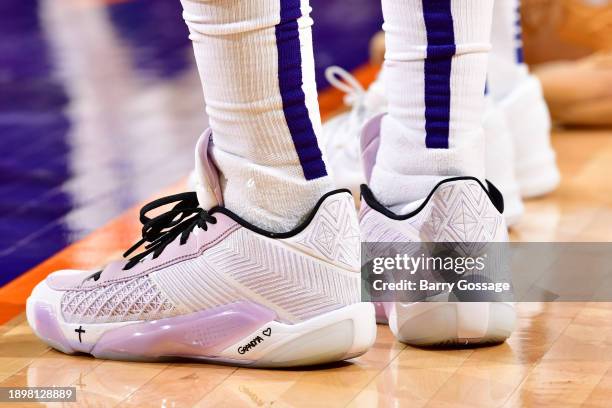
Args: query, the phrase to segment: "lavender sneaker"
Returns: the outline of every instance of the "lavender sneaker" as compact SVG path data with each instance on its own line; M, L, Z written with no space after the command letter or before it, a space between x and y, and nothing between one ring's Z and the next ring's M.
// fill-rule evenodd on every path
M253 226L222 206L218 176L209 154L210 130L201 137L196 150L197 192L184 193L155 200L142 208L143 239L127 252L126 257L143 244L147 244L142 252L130 258L111 263L100 271L57 271L36 286L27 303L27 320L38 337L51 346L65 353L88 353L98 358L153 361L179 357L246 366L279 367L310 365L349 359L365 353L374 342L376 333L374 307L368 303L360 303L359 246L358 222L350 192L341 189L324 195L301 226L287 233L270 233ZM165 205L174 205L165 213L150 218L149 212Z
M507 227L503 214L503 199L501 193L489 182L486 187L477 179L470 177L457 177L444 180L434 187L428 197L407 205L405 214L395 214L381 204L366 185L362 185L361 195L360 222L362 241L366 243L405 243L409 246L421 243L444 243L447 245L424 245L418 248L460 247L464 257L473 256L491 243L501 244L508 241ZM471 297L466 302L456 291L428 293L421 301L399 301L376 303L377 321L382 324L387 319L391 330L399 341L418 346L495 343L502 342L512 334L516 318L512 298L509 270L499 262L492 262L493 267L477 277L482 281L508 284L510 289L500 297L487 293L477 298ZM366 180L370 179L378 148L381 116L377 116L365 125L361 140L362 159ZM448 276L435 269L428 277L432 280L446 281ZM459 271L451 271L449 281L460 276Z

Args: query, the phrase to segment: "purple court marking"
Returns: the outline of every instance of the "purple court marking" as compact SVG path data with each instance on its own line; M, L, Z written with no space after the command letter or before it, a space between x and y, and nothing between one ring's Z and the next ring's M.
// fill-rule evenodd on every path
M191 49L191 42L188 37L189 33L187 28L180 17L182 10L180 2L169 0L131 0L111 4L108 8L110 20L121 37L133 51L130 55L134 65L142 75L154 78L170 79L178 77L181 73L190 68L193 58L192 53L184 51Z
M113 218L133 205L187 174L192 160L193 144L205 125L201 105L187 110L187 118L166 106L172 106L172 91L146 96L146 89L153 89L186 73L193 74L191 47L178 3L165 0L138 1L97 7L108 8L108 13L90 8L101 24L72 24L70 5L53 3L54 14L64 21L41 28L46 9L38 1L24 2L9 0L3 9L13 23L0 27L0 69L5 73L0 80L0 234L0 287ZM96 39L96 53L79 48L85 43L68 44L64 41L57 42L58 27L71 27L71 35L59 34L63 38L77 38L81 35ZM66 55L79 62L79 72L68 66L66 75L57 75L58 57ZM117 79L112 68L122 63L121 54L133 58ZM171 124L152 133L145 124L159 117L161 122ZM88 99L69 82L73 78L75 84L86 83L90 90ZM163 149L154 148L150 141L168 139ZM156 110L144 109L131 113L129 106L149 106ZM57 56L50 46L52 42L62 50ZM178 87L169 82L165 87L179 93ZM70 111L82 112L84 105L86 114L73 115ZM125 82L130 92L119 91ZM118 60L108 65L108 58ZM115 87L104 86L106 80ZM178 160L166 160L170 155Z
M449 134L451 99L451 81L452 59L456 52L456 48L454 34L453 19L451 11L451 0L422 0L423 12L427 33L428 44L427 49L427 56L425 62L425 95L426 147L447 149L449 145Z
M125 210L185 176L193 165L193 146L206 125L196 69L179 2L175 0L129 0L108 5L94 3L85 8L66 2L4 0L2 8L8 23L0 26L0 116L0 287L119 215ZM317 83L320 89L327 86L323 73L327 66L335 64L352 69L368 61L368 40L381 28L382 18L380 3L369 0L311 0L315 22L313 29ZM76 6L82 19L73 21ZM93 40L97 47L85 47Z
M281 0L280 22L275 28L278 57L278 64L279 86L283 104L284 115L306 180L311 180L326 176L327 172L308 111L303 90L301 47L297 20L302 16L300 0Z
M39 232L58 216L64 214L72 208L72 199L64 193L56 194L51 199L38 201L72 175L66 158L70 150L65 138L72 125L64 112L69 101L64 85L52 73L53 66L51 51L39 16L38 1L23 2L16 0L8 0L3 3L3 12L10 24L0 24L0 70L3 74L0 79L0 268L0 286L64 247L69 230L63 225L53 228L54 240L41 241L27 248L13 249L28 236ZM28 207L26 204L37 201L38 205Z
M380 1L364 0L311 0L312 11L311 15L314 21L313 34L316 79L318 88L323 89L330 85L324 75L325 69L331 65L338 65L350 71L366 63L369 59L369 43L373 35L382 29L383 18Z

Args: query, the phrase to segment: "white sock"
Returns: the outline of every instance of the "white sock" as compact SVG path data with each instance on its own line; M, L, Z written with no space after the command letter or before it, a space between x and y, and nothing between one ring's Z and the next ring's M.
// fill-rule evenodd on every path
M389 104L389 113L382 120L380 146L370 182L370 186L378 199L393 210L398 211L408 203L425 197L438 182L450 176L472 176L484 178L484 142L482 120L489 40L491 27L492 0L382 0L386 36L385 87Z
M220 171L225 206L252 223L274 232L287 231L296 226L313 207L321 195L333 188L317 140L322 131L315 80L311 30L312 22L308 0L181 0L184 10L183 16L189 28L204 92L214 143L214 159Z
M528 69L523 59L522 32L520 14L520 0L495 0L493 15L493 22L491 36L492 48L489 61L488 88L491 95L495 100L501 100L521 82L528 73Z

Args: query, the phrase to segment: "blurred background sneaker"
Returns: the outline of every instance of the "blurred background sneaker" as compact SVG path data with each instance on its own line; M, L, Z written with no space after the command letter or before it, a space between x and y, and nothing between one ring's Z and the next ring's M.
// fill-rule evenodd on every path
M331 174L337 186L350 189L357 203L359 201L359 186L365 182L360 161L359 139L364 124L372 117L386 110L387 102L385 98L383 85L380 75L366 90L354 76L339 66L329 66L325 72L326 78L331 85L344 92L344 102L349 110L334 117L323 124L323 145L325 146L329 164L332 168Z

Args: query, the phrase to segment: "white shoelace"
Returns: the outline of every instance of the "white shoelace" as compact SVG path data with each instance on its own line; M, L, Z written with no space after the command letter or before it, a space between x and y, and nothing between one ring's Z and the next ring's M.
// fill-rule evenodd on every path
M344 69L338 66L330 66L325 71L325 76L327 80L331 85L345 93L344 99L344 103L351 108L346 126L343 130L327 141L328 149L348 149L353 157L359 157L359 136L365 121L383 109L386 104L382 90L378 78L367 91L353 75Z

